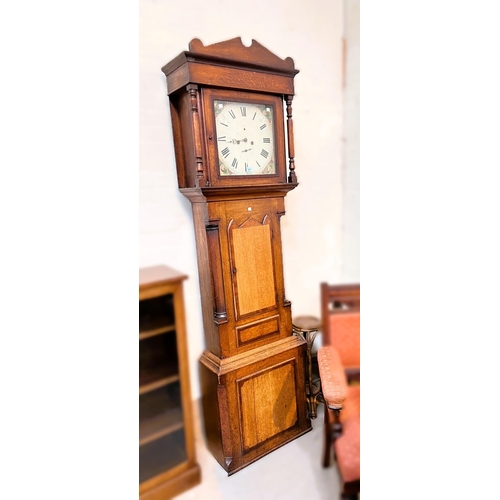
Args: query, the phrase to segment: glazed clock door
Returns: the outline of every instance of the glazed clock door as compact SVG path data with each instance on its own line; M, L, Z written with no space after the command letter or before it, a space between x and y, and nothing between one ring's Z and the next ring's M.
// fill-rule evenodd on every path
M227 186L250 182L254 185L286 182L286 173L283 114L283 99L278 96L258 94L246 92L215 89L203 89L204 128L206 128L208 161L212 186Z

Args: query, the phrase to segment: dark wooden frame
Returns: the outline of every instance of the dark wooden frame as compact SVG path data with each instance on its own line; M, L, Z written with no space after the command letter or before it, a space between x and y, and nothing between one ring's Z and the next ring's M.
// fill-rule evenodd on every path
M252 183L253 185L279 183L286 183L286 158L284 138L284 120L283 101L282 97L265 94L226 90L226 89L205 88L201 90L203 106L203 120L207 134L206 147L207 151L209 175L212 186L221 186ZM276 174L220 176L219 165L214 107L214 100L223 100L235 102L245 102L257 104L266 104L272 106L274 110L274 142Z
M330 329L329 316L332 314L342 314L360 311L360 284L349 284L331 285L325 282L321 282L321 315L322 341L323 345L328 345L332 344L332 337L333 333ZM360 380L360 373L359 369L346 369L346 375L349 382Z
M323 345L331 345L334 333L330 329L330 324L329 319L331 314L344 314L360 311L360 284L349 284L331 285L322 281L320 290L321 296L321 312L322 334ZM342 425L339 419L339 412L328 408L325 401L324 416L324 430L323 453L322 463L324 467L328 467L330 463L331 452L335 441L342 433ZM342 500L353 500L358 498L358 494L360 490L360 480L343 483L341 497ZM349 383L356 381L359 383L360 379L360 367L356 369L345 369L346 376Z

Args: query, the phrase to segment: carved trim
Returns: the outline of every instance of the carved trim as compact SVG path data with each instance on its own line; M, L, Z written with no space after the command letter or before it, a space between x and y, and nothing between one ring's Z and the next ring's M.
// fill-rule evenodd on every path
M223 324L228 322L227 315L227 311L225 299L221 257L219 235L219 226L218 221L211 221L206 226L208 251L209 255L209 261L212 291L214 299L213 304L214 310L213 314L214 318L214 322L218 325Z
M251 45L247 47L243 44L240 36L232 39L205 46L201 40L194 38L188 45L189 51L186 55L195 57L200 55L217 60L236 63L238 65L251 65L262 68L267 68L273 70L274 72L279 71L294 75L298 73L296 69L292 58L281 59L258 42L252 39Z
M198 86L194 84L190 84L185 87L190 96L191 110L192 124L196 162L196 187L204 186L206 183L204 171L203 167L202 152L200 121L198 109L199 109L198 98Z
M287 95L286 100L287 108L286 106L287 116L287 133L288 143L289 165L289 172L288 183L297 183L297 178L295 173L294 146L293 122L292 115L292 105L293 95Z
M248 227L264 225L266 225L270 224L270 220L268 220L268 216L266 214L261 222L252 216L248 217L245 221L238 226L238 229L241 228L246 225Z

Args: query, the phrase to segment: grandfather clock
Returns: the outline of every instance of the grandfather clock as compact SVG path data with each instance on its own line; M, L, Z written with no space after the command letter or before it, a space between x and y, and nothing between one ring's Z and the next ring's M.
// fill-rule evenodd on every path
M208 447L219 463L230 475L312 429L306 414L305 375L304 370L306 343L292 333L291 304L286 298L284 288L280 218L285 214L284 196L297 186L294 162L292 111L293 79L298 72L291 58L281 59L254 40L249 48L243 45L239 37L205 47L197 38L190 42L188 51L183 52L161 69L167 77L179 189L192 203L196 241L206 349L200 360L205 435ZM285 143L288 147L289 165L287 176Z

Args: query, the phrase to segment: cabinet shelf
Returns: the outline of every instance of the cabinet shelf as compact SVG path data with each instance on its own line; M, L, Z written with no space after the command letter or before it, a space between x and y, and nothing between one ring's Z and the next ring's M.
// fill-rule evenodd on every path
M179 417L181 420L170 424L166 427L159 423L156 431L147 433L143 438L139 440L139 446L142 446L174 432L178 430L183 428L182 413L179 409Z
M173 374L173 375L162 378L149 383L144 384L140 384L139 390L139 394L142 395L180 380L179 374Z
M140 394L156 389L179 379L179 366L176 341L176 336L164 333L140 341L139 346L139 378Z
M139 340L144 340L157 335L170 332L175 331L175 324L170 324L172 325L157 326L159 327L148 329L140 330L139 333Z
M184 426L181 399L180 383L178 381L145 393L139 397L139 445L142 446L148 443L180 429Z

